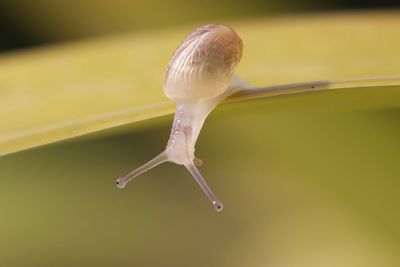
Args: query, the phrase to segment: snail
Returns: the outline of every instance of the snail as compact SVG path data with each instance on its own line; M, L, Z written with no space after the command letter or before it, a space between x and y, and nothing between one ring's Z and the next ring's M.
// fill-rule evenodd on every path
M241 39L233 29L225 25L209 24L197 28L185 38L175 51L169 61L164 84L164 94L176 103L176 110L169 140L165 150L151 160L125 176L117 179L116 183L119 188L123 188L131 180L135 177L164 162L171 162L185 166L200 186L210 201L216 211L222 211L223 203L215 196L196 166L202 165L202 161L195 157L195 144L205 120L212 110L222 101L242 88L245 83L233 73L241 58L243 46Z

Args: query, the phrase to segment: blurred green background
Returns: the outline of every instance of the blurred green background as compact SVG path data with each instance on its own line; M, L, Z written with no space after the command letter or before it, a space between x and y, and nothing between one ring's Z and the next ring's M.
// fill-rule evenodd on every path
M37 0L33 1L25 0L14 0L0 2L0 49L4 50L41 45L74 39L111 34L136 31L142 31L186 24L224 23L240 19L275 15L330 11L352 10L380 8L386 9L400 7L399 2L394 0L370 1L357 0L353 1L337 0L330 1L314 0L282 0L278 1L252 0L243 1L237 0L201 0L197 1L175 0L164 1L158 0L147 1L127 0L102 1L88 0L71 0L67 1Z
M287 96L224 105L215 110L207 121L198 142L196 152L205 163L201 170L207 181L225 205L223 213L215 213L197 185L184 168L171 164L164 164L141 176L122 191L114 186L115 179L153 157L165 147L173 116L168 116L4 156L0 158L0 266L283 266L332 266L367 267L400 265L400 200L399 196L400 152L400 86L387 87ZM17 49L100 36L149 31L165 27L212 22L228 23L248 18L355 8L394 7L395 3L388 2L308 1L179 1L59 1L42 0L38 1L8 1L0 4L0 45L3 53L18 53Z

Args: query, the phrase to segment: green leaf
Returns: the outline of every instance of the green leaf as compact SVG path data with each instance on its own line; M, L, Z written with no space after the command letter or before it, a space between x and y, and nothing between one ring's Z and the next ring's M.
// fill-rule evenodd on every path
M6 154L78 136L167 114L173 112L173 103L167 100L162 93L162 84L167 61L173 50L194 27L176 28L140 34L100 39L21 52L9 55L3 55L0 60L0 111L2 115L0 133L0 155ZM231 24L241 36L245 45L243 59L237 70L238 74L255 85L274 85L286 83L320 80L352 79L356 77L394 76L399 73L400 58L397 51L400 46L400 37L396 33L400 25L400 17L398 12L371 12L367 13L322 14L311 16L299 16L241 21ZM399 84L398 77L382 78L380 85ZM362 79L360 85L364 86L375 85L374 79Z

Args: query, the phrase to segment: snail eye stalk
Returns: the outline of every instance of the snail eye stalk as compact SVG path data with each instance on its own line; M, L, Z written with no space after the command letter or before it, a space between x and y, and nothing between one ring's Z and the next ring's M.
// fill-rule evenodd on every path
M165 151L164 151L151 160L134 170L125 176L117 179L116 183L118 188L124 188L129 181L141 174L167 161L168 161L167 155Z
M193 163L191 163L184 166L189 170L189 171L192 175L203 191L212 204L215 211L219 211L218 212L223 210L223 204L214 194L210 188L197 168Z

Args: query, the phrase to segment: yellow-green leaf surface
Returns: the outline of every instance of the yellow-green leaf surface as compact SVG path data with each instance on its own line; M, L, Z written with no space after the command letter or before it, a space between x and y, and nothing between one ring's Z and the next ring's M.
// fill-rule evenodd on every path
M164 97L162 90L162 84L167 61L176 46L195 26L181 27L138 34L85 41L70 44L19 52L11 55L3 55L0 59L0 112L1 116L0 141L0 154L5 154L73 137L170 113L173 111L173 103ZM288 17L264 18L228 23L238 31L244 42L244 57L237 71L240 76L255 85L273 85L285 83L324 80L347 79L357 77L388 76L399 74L400 58L399 54L400 38L397 32L400 27L400 12L368 12L366 13L322 14Z

